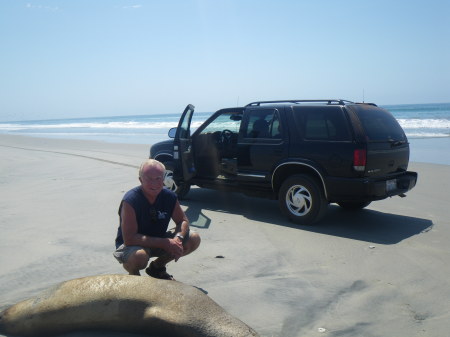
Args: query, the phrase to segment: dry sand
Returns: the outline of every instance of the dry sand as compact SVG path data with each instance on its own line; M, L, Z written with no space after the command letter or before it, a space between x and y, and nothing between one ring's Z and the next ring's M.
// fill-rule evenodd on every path
M228 311L267 337L334 336L432 336L441 337L450 335L450 227L449 214L450 166L412 163L409 169L419 171L419 183L405 198L397 197L373 203L365 210L355 213L346 212L331 204L328 213L320 223L311 227L298 227L285 220L279 212L277 202L240 195L193 188L182 204L195 228L203 238L202 245L196 253L168 266L178 280L202 289ZM0 248L0 309L27 298L60 281L96 274L125 273L112 256L113 243L118 223L117 208L124 192L138 184L137 167L148 155L149 146L112 144L86 141L54 140L0 134L1 241ZM72 335L112 336L109 332Z

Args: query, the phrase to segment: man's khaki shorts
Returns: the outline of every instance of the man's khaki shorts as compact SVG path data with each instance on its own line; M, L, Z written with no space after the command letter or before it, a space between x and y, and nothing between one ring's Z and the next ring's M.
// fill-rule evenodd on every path
M117 259L119 263L123 264L128 260L129 256L133 254L137 251L142 249L146 252L149 257L159 257L165 255L166 253L162 248L156 248L152 249L147 247L135 246L126 246L125 244L121 244L113 253L113 256ZM175 238L175 228L166 232L165 238ZM189 231L183 240L183 244L189 240Z

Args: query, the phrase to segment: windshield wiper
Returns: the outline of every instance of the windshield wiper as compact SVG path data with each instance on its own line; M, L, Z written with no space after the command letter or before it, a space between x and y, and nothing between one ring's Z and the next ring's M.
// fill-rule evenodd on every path
M404 144L407 142L404 140L389 140L389 141L391 145L391 147L399 146Z

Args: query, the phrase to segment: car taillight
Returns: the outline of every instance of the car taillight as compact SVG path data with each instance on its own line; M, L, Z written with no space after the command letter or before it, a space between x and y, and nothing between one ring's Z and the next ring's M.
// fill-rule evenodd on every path
M354 149L353 165L354 169L359 172L363 172L365 169L366 164L367 154L365 149L356 149L355 151Z

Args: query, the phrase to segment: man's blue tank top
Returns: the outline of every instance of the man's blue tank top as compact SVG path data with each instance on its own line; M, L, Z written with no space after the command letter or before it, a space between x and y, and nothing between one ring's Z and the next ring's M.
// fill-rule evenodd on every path
M156 237L164 237L171 219L174 208L176 204L177 198L175 193L165 188L159 193L154 203L155 204L150 204L142 191L141 186L137 186L126 193L123 198L119 208L119 218L121 214L122 203L125 201L132 206L135 212L138 226L138 233L145 235ZM120 225L121 219L117 233L116 242L116 248L123 244L123 239Z

